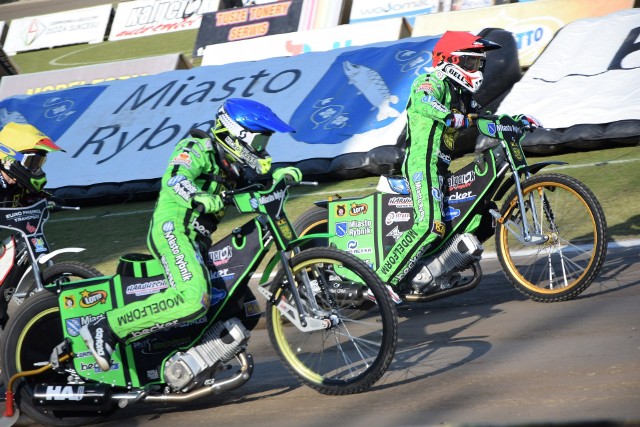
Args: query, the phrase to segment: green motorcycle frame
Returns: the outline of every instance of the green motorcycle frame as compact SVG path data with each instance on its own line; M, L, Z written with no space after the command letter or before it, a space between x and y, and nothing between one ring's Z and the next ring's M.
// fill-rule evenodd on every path
M598 274L606 255L607 231L605 216L598 200L584 184L572 177L556 173L537 174L546 166L565 164L557 160L528 164L521 143L529 128L521 120L507 115L473 116L480 133L498 140L498 144L485 150L471 162L446 177L442 190L443 212L446 228L443 241L438 247L430 248L422 259L455 250L455 239L466 233L473 234L481 244L495 235L495 249L504 272L515 287L530 299L541 302L563 301L574 298L586 289ZM317 239L308 244L315 246L332 246L360 257L375 271L398 239L413 223L413 206L404 177L382 176L376 192L363 197L343 198L321 201L299 217L294 226L299 235L324 232L331 234L329 239ZM482 273L478 257L458 272L463 277L456 285L444 284L418 292L411 284L411 272L393 289L407 302L426 302L469 291L481 282Z

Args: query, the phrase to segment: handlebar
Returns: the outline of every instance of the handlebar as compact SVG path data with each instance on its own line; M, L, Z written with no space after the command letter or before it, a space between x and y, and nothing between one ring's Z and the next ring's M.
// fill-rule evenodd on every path
M252 190L258 190L256 191L264 190L265 186L259 183L254 183L249 185L242 188L231 190L226 190L221 193L221 196L225 204L228 204L227 201L232 202L234 195ZM317 181L302 181L298 182L291 182L287 183L287 187L302 186L315 186L319 185Z
M47 206L48 209L53 212L64 210L72 210L79 211L81 207L75 206L70 206L60 205L53 201L48 201Z
M512 116L507 114L502 115L492 114L486 114L470 113L466 116L469 121L469 125L476 124L479 119L485 119L490 120L494 122L504 116L509 116L513 120L517 122L521 125L522 130L527 130L531 132L539 127L528 123L524 120L515 119L516 116Z
M265 186L260 183L253 183L242 188L230 190L226 190L221 193L220 196L225 206L234 205L234 196L245 193L249 193L253 191L258 191L265 190ZM286 182L285 190L295 186L317 186L319 182L313 181L301 181L299 182ZM194 209L195 210L200 213L204 213L204 206L200 203L196 202L192 204Z

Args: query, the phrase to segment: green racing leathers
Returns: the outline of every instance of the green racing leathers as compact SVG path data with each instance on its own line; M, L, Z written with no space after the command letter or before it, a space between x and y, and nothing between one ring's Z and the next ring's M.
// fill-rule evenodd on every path
M446 227L443 218L443 180L449 166L458 130L450 127L444 122L454 114L468 114L476 111L477 105L469 93L451 81L438 69L431 73L426 73L417 77L411 86L407 109L406 153L402 168L403 175L408 181L414 209L414 225L401 235L378 268L377 273L385 283L396 285L415 265L421 256L430 248L440 244L446 232Z
M162 264L168 285L165 291L107 312L108 324L119 339L136 338L151 332L173 326L179 322L194 319L204 314L209 307L210 279L207 268L198 248L198 242L209 243L211 234L224 214L224 209L212 214L199 213L192 205L192 199L195 193L206 192L219 195L226 187L217 159L216 152L211 139L188 137L177 144L170 158L169 164L161 180L161 187L150 225L147 242L151 252Z

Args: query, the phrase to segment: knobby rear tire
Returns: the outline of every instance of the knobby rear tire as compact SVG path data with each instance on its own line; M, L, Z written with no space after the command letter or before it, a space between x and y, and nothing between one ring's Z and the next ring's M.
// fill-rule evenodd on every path
M7 386L10 377L16 373L36 369L47 364L55 346L64 341L57 295L46 289L28 298L8 321L0 346L0 355L2 359L2 379ZM77 426L95 424L103 421L116 410L117 406L105 412L59 411L46 411L34 405L32 399L34 386L39 383L46 383L59 385L67 383L68 373L58 373L52 369L38 375L19 378L14 385L15 401L21 412L33 420L44 425L59 426Z
M43 270L42 275L43 286L65 283L73 281L98 277L104 276L101 272L89 265L75 261L63 261L52 265ZM9 318L14 314L20 303L21 305L26 298L18 302L12 300L9 303L6 316ZM26 286L27 298L32 294L35 287L35 280L31 277L31 283Z
M328 233L328 209L314 206L301 214L294 223L293 227L299 237L317 233ZM319 238L306 241L302 244L301 248L320 247L328 247L329 245L328 239Z

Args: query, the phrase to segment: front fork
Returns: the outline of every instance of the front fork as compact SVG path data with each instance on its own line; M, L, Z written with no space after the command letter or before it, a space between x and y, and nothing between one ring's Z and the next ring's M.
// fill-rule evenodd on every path
M545 234L543 234L540 225L540 219L531 203L530 210L535 229L532 233L526 214L527 210L526 203L522 189L520 177L517 173L513 173L513 177L517 194L518 204L521 214L522 225L517 224L511 219L505 220L497 210L491 209L490 213L498 222L502 223L519 242L525 245L538 245L546 242L550 238Z
M264 286L258 286L259 293L265 297L269 302L277 307L280 312L284 316L301 331L308 332L327 329L333 325L330 319L319 319L311 315L305 314L305 306L299 293L293 273L290 267L289 256L288 252L284 251L280 251L281 262L292 294L294 305L290 304L285 298L275 299L273 294ZM305 270L301 275L306 294L312 296L314 293L310 280ZM308 306L311 311L321 311L314 298L307 298ZM294 254L299 252L299 248L294 248Z

